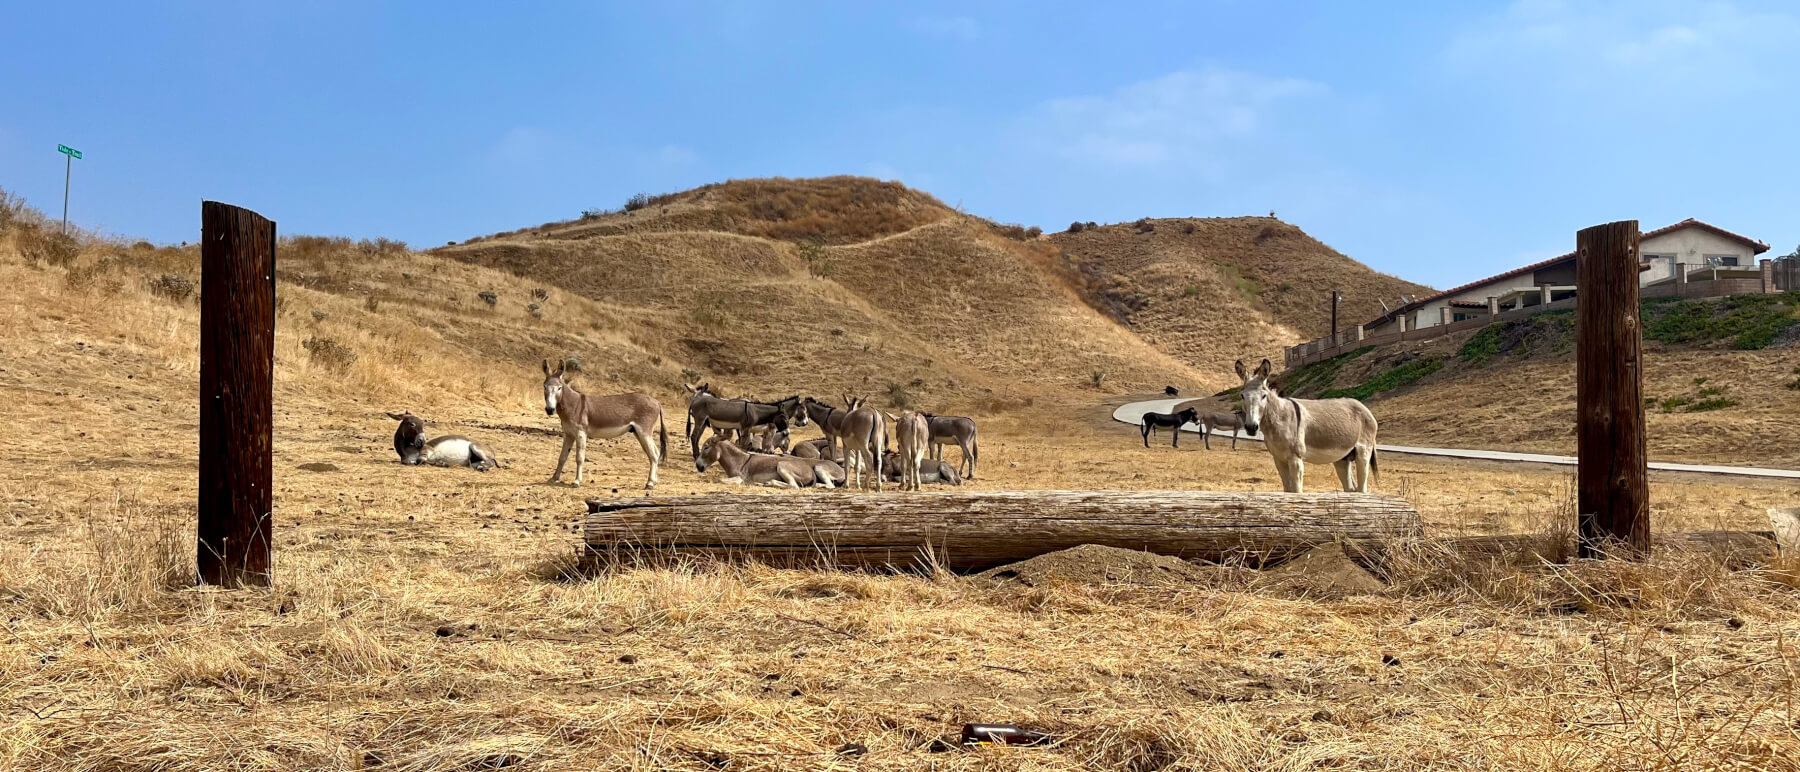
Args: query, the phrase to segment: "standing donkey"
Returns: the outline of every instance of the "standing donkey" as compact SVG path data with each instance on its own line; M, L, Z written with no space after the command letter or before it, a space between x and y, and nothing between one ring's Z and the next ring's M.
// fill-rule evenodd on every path
M1376 452L1377 421L1370 410L1360 401L1348 398L1317 400L1283 398L1268 380L1273 367L1267 358L1253 371L1248 371L1242 359L1235 363L1236 372L1243 381L1241 389L1245 429L1253 438L1261 428L1266 427L1264 444L1272 454L1286 492L1303 492L1305 463L1333 463L1345 491L1368 492L1373 477L1379 473Z
M948 416L939 416L925 413L924 416L928 421L932 459L942 459L945 444L955 442L961 450L964 458L957 468L960 473L965 465L967 469L965 477L972 480L975 476L975 466L979 456L977 427L974 421L968 417Z
M576 488L584 480L585 450L589 438L610 439L629 432L635 435L650 464L646 489L653 489L657 481L657 471L667 451L667 430L660 404L646 393L630 393L604 396L583 394L570 385L571 376L560 363L553 372L547 360L542 367L546 377L543 385L546 414L559 417L563 435L563 447L551 483L559 482L572 448L576 451ZM659 436L654 443L650 435L653 431Z
M861 399L847 398L850 409L843 419L838 435L843 443L846 460L846 472L854 476L858 489L864 489L868 486L862 481L865 473L871 471L877 492L884 491L884 479L882 475L882 454L887 445L887 423L881 411L865 405Z
M1230 413L1218 413L1202 414L1197 422L1200 427L1204 447L1210 451L1210 443L1209 438L1213 430L1222 428L1231 430L1231 449L1234 451L1239 430L1244 429L1244 418L1241 413L1234 412Z
M929 422L923 414L906 410L896 419L894 432L899 450L899 461L902 490L920 490L922 486L921 467L926 459L928 442L930 437Z
M708 426L719 432L734 430L741 435L751 433L785 420L799 426L807 426L807 416L797 395L771 403L742 399L725 399L712 392L709 384L683 384L689 395L687 433L694 456L698 458L703 434Z

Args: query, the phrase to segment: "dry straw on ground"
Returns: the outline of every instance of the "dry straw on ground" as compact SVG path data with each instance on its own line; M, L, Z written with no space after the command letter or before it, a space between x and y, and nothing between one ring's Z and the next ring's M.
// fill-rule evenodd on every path
M640 483L642 456L625 440L591 446L591 487L543 486L559 448L532 375L538 358L580 356L594 390L644 389L676 406L684 370L717 377L706 357L745 358L730 388L784 394L814 376L836 390L904 383L910 400L983 416L981 488L1275 489L1273 467L1260 449L1142 448L1084 383L1094 365L1043 375L1024 336L926 346L895 333L863 372L808 348L804 366L756 374L743 344L691 328L671 289L639 287L639 307L558 287L553 321L510 301L488 311L475 292L525 299L546 281L394 246L319 239L283 252L278 318L275 464L276 588L222 593L192 587L197 306L151 291L153 276L198 276L194 250L127 246L87 237L72 266L29 265L0 233L1 392L12 432L0 466L0 769L765 770L813 769L1800 769L1793 700L1800 607L1793 570L1730 571L1697 555L1665 555L1648 565L1506 567L1420 550L1396 564L1380 592L1327 597L1238 568L1203 568L1177 582L1047 581L1024 586L943 575L865 575L663 560L586 574L573 562L582 497ZM1568 519L1566 471L1384 457L1382 488L1408 497L1437 533L1549 532ZM1652 491L1659 528L1755 527L1764 507L1793 505L1790 484L1658 475ZM491 473L398 466L385 410L420 413L432 432L475 435L509 463ZM906 255L881 243L970 251L1003 266L1025 245L938 221L885 242L829 248L849 266ZM831 299L822 323L879 352L890 313L864 296L895 286L852 277L795 297ZM1053 747L931 752L964 721L1024 722L1060 735ZM673 437L662 493L733 490L685 465L686 443ZM1044 307L1025 319L1060 319L1097 349L1129 341L1077 310ZM342 370L313 363L303 343L322 334L357 354ZM759 243L787 272L770 287L818 284L781 243ZM719 235L666 236L669 262ZM1118 380L1160 381L1159 365L1132 370L1106 365ZM777 313L731 307L735 323L771 324ZM1046 281L1036 302L1047 305L1064 290ZM937 341L957 318L927 320ZM100 272L85 284L65 277L83 266Z

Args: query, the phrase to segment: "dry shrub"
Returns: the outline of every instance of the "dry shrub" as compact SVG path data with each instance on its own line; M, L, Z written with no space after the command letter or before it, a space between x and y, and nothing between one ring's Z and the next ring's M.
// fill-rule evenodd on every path
M25 219L27 208L23 198L0 188L0 233L4 233L15 224Z
M491 308L497 307L498 294L491 290L478 293L478 297L487 305Z
M378 313L380 309L381 303L380 299L374 295L369 295L364 297L363 305L365 310L370 313Z
M81 249L79 242L70 235L52 231L34 224L27 223L15 228L15 246L20 254L31 265L67 266L79 256Z
M153 609L171 590L192 586L195 581L193 523L195 515L192 506L154 506L139 502L135 497L115 493L111 498L85 503L79 516L70 518L75 527L61 537L78 545L72 556L43 561L36 553L38 547L9 541L0 548L0 597L11 599L14 614L24 612L53 619L66 618L89 623L118 614L131 614Z
M303 341L302 345L309 355L309 359L313 364L334 372L342 373L348 370L357 360L357 354L347 346L331 338L314 335Z
M1085 226L1082 222L1077 221L1071 223L1067 230L1068 233L1079 233L1083 231Z
M193 282L184 276L173 274L164 274L148 280L148 288L152 294L177 302L184 302L195 294L195 286Z
M111 272L118 266L119 260L114 257L106 257L86 265L76 264L69 266L64 278L66 286L73 291L85 291L95 285L100 278Z

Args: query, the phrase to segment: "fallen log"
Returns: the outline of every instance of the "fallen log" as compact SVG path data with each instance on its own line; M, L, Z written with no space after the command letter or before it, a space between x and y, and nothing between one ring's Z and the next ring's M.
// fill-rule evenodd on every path
M1372 541L1417 538L1422 531L1419 515L1408 502L1391 496L1344 493L1238 493L1191 491L996 491L886 495L830 494L785 496L717 494L672 497L589 499L584 538L590 550L604 558L629 559L658 555L752 559L771 564L874 569L937 566L960 572L976 571L1085 544L1096 544L1206 561L1241 561L1253 566L1289 558L1318 545L1339 540Z

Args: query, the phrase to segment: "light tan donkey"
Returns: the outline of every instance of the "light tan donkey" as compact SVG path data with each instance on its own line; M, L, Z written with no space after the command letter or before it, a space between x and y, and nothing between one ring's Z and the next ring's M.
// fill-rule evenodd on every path
M863 479L866 472L872 472L875 487L878 492L884 491L884 480L882 474L882 454L887 444L887 423L881 411L866 406L861 399L850 399L850 409L845 416L838 435L844 446L847 473L854 477L857 489L867 489Z
M563 434L563 447L551 483L559 482L572 448L576 451L576 476L574 486L579 487L584 479L585 451L588 438L612 439L628 432L634 434L650 464L646 488L653 489L657 481L657 471L667 451L667 430L660 404L648 394L630 393L604 396L583 394L570 385L571 376L560 364L553 370L546 360L543 365L545 380L543 384L546 414L559 417ZM652 441L651 432L657 433L657 439Z
M929 421L923 414L909 410L904 412L895 420L894 432L899 453L902 490L922 490L921 468L926 458L930 436Z
M746 452L732 441L715 434L704 442L695 460L696 470L702 472L717 464L725 474L724 482L740 484L759 484L780 487L799 488L816 486L829 489L845 480L843 469L833 462L821 459L801 459L797 457Z
M1268 380L1273 366L1266 358L1252 373L1240 359L1234 366L1243 383L1241 390L1245 431L1253 438L1260 429L1266 430L1264 444L1271 453L1287 492L1303 492L1305 463L1333 463L1345 491L1368 492L1374 475L1379 474L1376 453L1377 422L1371 411L1356 399L1303 400L1282 397Z

